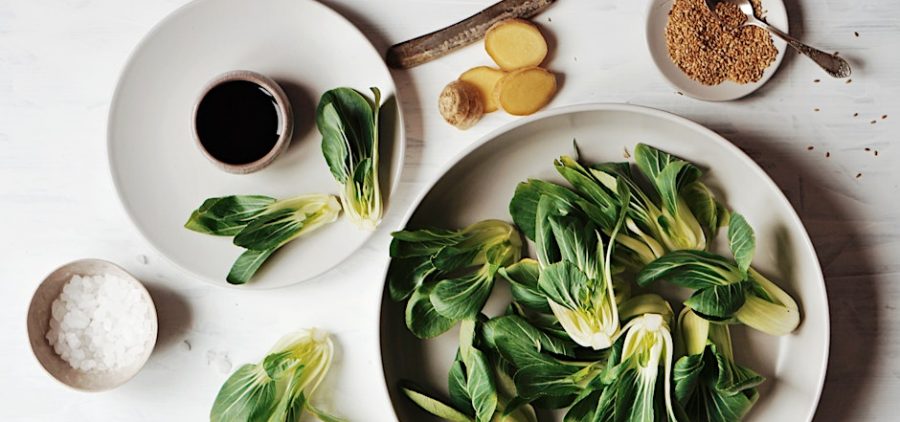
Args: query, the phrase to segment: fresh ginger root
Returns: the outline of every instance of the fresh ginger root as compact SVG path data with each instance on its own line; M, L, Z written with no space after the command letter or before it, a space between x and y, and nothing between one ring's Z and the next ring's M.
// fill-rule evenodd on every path
M447 85L440 94L438 104L440 113L448 123L460 129L464 130L469 128L479 121L484 113L484 102L481 94L478 88L474 85L468 82L457 80Z

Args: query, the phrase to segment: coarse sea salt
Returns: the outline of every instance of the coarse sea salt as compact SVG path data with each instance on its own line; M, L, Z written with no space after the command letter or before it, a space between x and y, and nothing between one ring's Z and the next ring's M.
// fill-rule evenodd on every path
M152 324L149 304L139 288L123 278L108 274L96 276L73 276L64 286L61 295L53 301L51 309L50 328L46 336L49 343L60 357L74 368L86 372L99 372L119 369L134 364L147 350Z

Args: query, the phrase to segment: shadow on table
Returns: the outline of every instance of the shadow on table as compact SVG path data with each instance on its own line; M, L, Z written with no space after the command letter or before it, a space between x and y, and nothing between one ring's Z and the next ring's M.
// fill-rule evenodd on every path
M188 303L178 294L162 284L150 281L144 284L155 304L159 325L156 347L156 354L178 342L189 330L192 324L192 314Z
M817 251L824 275L828 294L831 325L831 339L827 378L815 421L850 421L850 414L868 393L865 381L875 375L878 350L873 347L880 331L878 314L881 303L871 276L875 273L874 264L865 244L859 221L845 207L849 198L836 190L829 189L821 170L792 159L787 147L795 148L794 144L772 144L773 137L767 138L749 136L736 132L723 134L760 164L785 193L800 216Z

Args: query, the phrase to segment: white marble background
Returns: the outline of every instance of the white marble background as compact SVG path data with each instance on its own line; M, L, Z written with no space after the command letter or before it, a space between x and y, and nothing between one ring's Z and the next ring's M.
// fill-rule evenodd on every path
M232 367L258 358L281 334L301 326L320 326L335 333L339 347L336 365L321 396L324 406L357 421L391 420L390 408L381 395L376 323L389 231L399 225L404 209L449 158L483 134L512 119L497 113L466 133L443 124L433 103L444 83L474 64L487 61L477 46L414 70L395 73L408 126L407 164L394 208L373 240L343 266L311 282L278 291L238 291L213 287L181 275L138 235L118 203L108 173L105 149L106 114L117 75L137 41L157 22L187 0L0 0L0 421L172 421L205 419L214 395ZM900 152L895 145L900 139L900 3L890 0L787 0L793 34L840 52L854 63L853 83L829 80L805 60L790 54L773 80L752 98L725 104L704 103L680 96L658 76L645 49L643 30L647 0L563 0L539 18L558 43L550 67L565 74L565 84L551 106L590 102L626 102L665 109L702 123L726 136L757 160L787 194L805 222L820 256L826 276L832 319L832 351L827 384L816 421L893 421L900 407L900 214ZM160 311L160 344L145 369L132 382L112 392L85 395L65 389L47 376L30 355L23 319L32 290L47 273L60 264L82 257L99 257L118 262L147 283ZM492 0L323 0L359 25L379 49L453 22L489 5Z

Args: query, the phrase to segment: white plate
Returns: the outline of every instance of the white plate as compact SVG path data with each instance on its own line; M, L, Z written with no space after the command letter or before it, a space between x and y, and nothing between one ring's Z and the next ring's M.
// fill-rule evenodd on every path
M775 61L766 69L761 79L755 83L741 84L730 81L726 81L718 85L710 86L704 85L688 77L670 58L666 44L665 33L669 12L672 8L673 0L653 0L648 10L646 36L649 51L656 65L663 77L677 89L684 94L698 99L710 101L727 101L741 98L757 90L768 81L777 70L781 63L788 45L781 39L772 35L774 44L778 51ZM786 8L782 0L762 0L762 5L765 11L766 20L773 26L782 30L787 33L789 28Z
M825 375L829 343L829 316L824 281L816 254L802 223L784 195L762 169L740 150L715 133L697 124L665 112L629 105L583 105L553 110L536 117L523 119L488 136L458 157L423 196L409 218L407 227L437 226L447 228L461 227L482 219L497 218L509 221L508 204L518 183L530 177L562 181L552 166L553 159L572 152L572 139L576 139L587 162L624 161L624 150L632 151L636 143L643 142L692 161L709 170L704 179L731 208L742 213L755 228L758 245L754 265L777 282L799 302L803 319L799 329L788 336L776 338L753 331L743 326L733 326L736 360L768 377L760 389L761 397L746 420L751 421L805 421L811 419L817 406ZM418 340L406 330L403 316L404 304L392 302L385 287L382 305L381 328L381 353L387 387L400 421L430 420L398 390L399 380L408 380L447 397L447 374L458 344L457 329L431 340ZM498 287L485 309L490 314L500 313L508 300L507 288Z
M226 285L225 276L241 250L226 239L195 233L182 227L191 212L206 198L233 194L261 194L282 198L308 193L339 193L339 188L329 172L320 149L321 139L314 123L315 107L323 91L345 85L370 95L368 87L380 87L387 102L383 110L383 127L395 133L382 132L382 188L387 200L397 182L402 165L404 141L402 120L397 106L395 85L382 59L362 33L340 15L317 2L301 0L197 0L180 9L161 22L141 41L124 69L110 111L108 133L109 160L113 179L126 211L148 241L183 270L215 284ZM249 176L223 173L206 160L192 140L192 106L206 83L218 74L235 69L252 70L272 77L286 90L295 112L294 136L290 148L270 166ZM246 288L278 288L314 277L344 261L372 235L357 228L343 218L283 247L260 270Z

